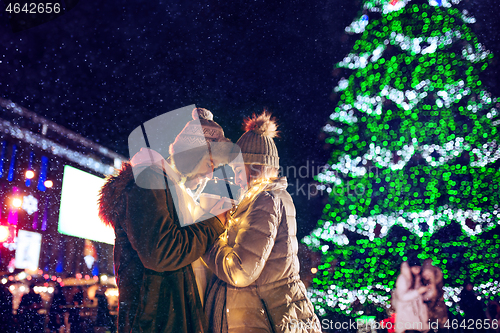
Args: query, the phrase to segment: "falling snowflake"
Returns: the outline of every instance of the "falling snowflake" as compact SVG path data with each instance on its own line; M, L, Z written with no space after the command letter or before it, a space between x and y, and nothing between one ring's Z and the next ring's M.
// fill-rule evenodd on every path
M22 207L26 212L30 215L37 211L38 209L38 200L34 197L31 195L24 197Z

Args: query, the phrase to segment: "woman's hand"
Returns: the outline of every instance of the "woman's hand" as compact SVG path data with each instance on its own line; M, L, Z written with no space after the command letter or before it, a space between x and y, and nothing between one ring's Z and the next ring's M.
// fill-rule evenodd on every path
M222 198L214 205L210 211L210 213L216 216L221 221L224 226L226 226L227 222L227 214L228 210L232 207L227 207L228 203L226 199Z
M423 294L427 292L427 290L428 292L430 288L427 286L422 286L418 288L418 292L419 294Z

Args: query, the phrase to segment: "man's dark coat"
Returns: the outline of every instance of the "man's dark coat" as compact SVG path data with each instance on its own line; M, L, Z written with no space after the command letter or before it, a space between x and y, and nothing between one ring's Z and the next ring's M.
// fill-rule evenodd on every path
M169 186L158 186L172 181L162 169L156 166L151 166L142 171L135 182L131 165L125 162L119 175L109 178L101 190L99 202L99 213L103 221L114 226L115 233L114 262L119 294L118 332L187 332L206 332L207 321L203 311L191 263L199 258L224 230L222 223L215 217L181 228Z

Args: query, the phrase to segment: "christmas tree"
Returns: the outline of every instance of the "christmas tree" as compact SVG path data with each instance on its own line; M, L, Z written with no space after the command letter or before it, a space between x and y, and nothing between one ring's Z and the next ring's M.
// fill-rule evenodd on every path
M460 313L458 296L464 283L470 280L484 301L500 293L499 235L499 144L497 100L491 96L480 80L480 75L487 67L492 55L479 41L469 26L475 21L457 0L365 0L359 18L346 28L346 32L359 35L351 51L336 67L345 75L334 90L339 95L338 104L323 130L332 149L331 157L322 173L316 176L319 189L328 193L328 201L316 229L302 240L309 248L322 253L322 263L318 268L309 294L320 316L331 310L353 316L361 314L369 308L384 312L390 305L390 292L394 287L401 262L417 255L420 260L430 258L444 273L445 302L455 314Z

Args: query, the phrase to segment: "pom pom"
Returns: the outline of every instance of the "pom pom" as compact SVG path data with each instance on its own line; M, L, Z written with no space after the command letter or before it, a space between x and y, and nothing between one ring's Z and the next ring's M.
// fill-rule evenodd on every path
M245 132L252 131L257 134L271 138L277 137L278 135L276 120L273 116L271 119L271 113L265 111L259 115L253 114L251 118L244 118L244 128Z
M213 121L213 114L208 110L204 108L194 108L192 112L192 117L194 120L199 119L204 119Z

